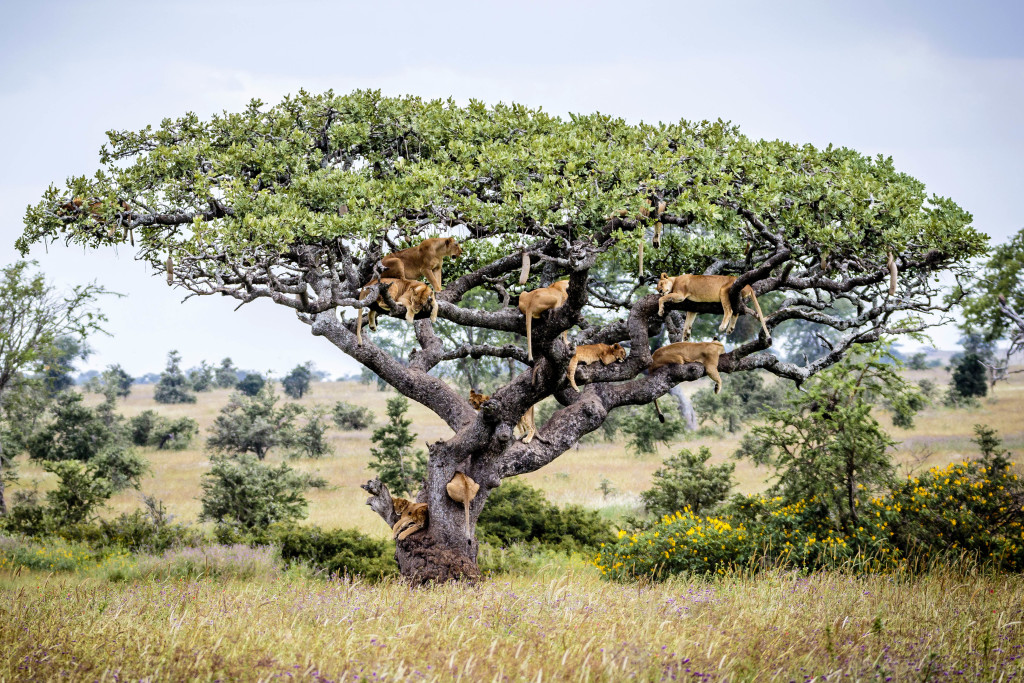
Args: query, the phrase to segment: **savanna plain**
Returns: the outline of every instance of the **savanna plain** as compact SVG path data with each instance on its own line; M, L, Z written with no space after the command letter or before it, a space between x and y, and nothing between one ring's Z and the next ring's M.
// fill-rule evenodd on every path
M758 680L1018 680L1024 673L1024 577L992 572L966 558L924 571L868 575L839 571L808 573L785 569L737 570L718 577L677 576L661 582L614 583L603 579L586 555L539 554L511 571L492 574L477 584L411 588L394 579L376 583L286 567L270 548L213 546L192 552L206 570L179 577L160 568L167 558L117 554L92 567L62 572L0 566L0 680L265 680L280 678L333 681ZM525 479L556 503L580 503L616 520L639 511L638 493L648 488L662 457L683 447L709 446L716 462L730 459L739 437L688 439L660 449L659 457L636 458L621 441L582 444ZM997 429L1019 468L1024 445L1024 375L1017 374L973 408L927 407L910 431L894 427L882 413L879 418L898 442L894 455L905 473L976 457L972 426L981 422ZM179 521L196 522L200 481L210 462L202 446L208 428L230 395L226 389L200 394L198 404L167 406L154 403L151 385L137 385L118 409L128 417L152 408L169 417L190 416L200 423L200 437L191 449L180 451L143 450L152 467L141 491L162 500ZM344 432L330 430L333 457L291 463L327 479L331 487L309 491L309 523L385 537L389 531L366 505L359 485L374 475L368 467L371 430ZM371 408L380 422L389 394L354 382L317 382L299 402L310 406L344 400ZM413 403L409 415L422 443L444 438L451 431L423 407ZM762 492L770 482L770 473L741 460L735 470L740 493ZM54 485L47 473L26 460L20 464L21 487ZM113 515L140 507L138 491L113 497L104 514ZM950 374L936 369L906 372L910 380L931 379L945 386Z

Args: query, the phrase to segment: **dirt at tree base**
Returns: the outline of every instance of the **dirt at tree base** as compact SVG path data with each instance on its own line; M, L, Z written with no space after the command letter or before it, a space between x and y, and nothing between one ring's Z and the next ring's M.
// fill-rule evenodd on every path
M396 556L401 574L411 585L416 586L454 581L474 582L481 578L481 572L473 560L437 542L427 531L422 530L397 543Z

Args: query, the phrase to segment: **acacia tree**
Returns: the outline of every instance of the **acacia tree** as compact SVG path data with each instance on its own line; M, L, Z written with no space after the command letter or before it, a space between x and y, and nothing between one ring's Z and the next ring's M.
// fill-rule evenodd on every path
M428 478L418 497L429 505L429 524L398 543L396 555L402 574L422 580L478 575L473 526L488 496L503 479L541 469L594 429L618 406L645 404L705 372L699 364L667 366L649 374L650 342L668 323L670 339L678 340L683 310L721 316L720 304L672 303L664 320L650 285L658 273L736 274L730 296L733 309L747 316L738 294L748 284L759 295L779 291L782 302L766 317L769 330L788 320L805 320L842 332L817 357L798 367L767 352L771 342L762 332L722 354L719 370L728 374L758 368L800 382L835 363L857 344L925 328L920 314L947 310L933 275L940 271L964 272L966 259L984 252L986 238L970 226L971 217L949 199L926 195L923 183L895 170L890 158L869 158L849 149L752 140L724 122L634 124L599 114L557 117L521 106L383 97L378 91L342 95L300 93L272 107L255 100L243 111L201 120L192 113L137 132L110 132L96 176L71 178L64 188L52 187L28 210L19 248L56 240L95 247L135 243L138 257L165 272L169 283L194 295L223 295L245 304L263 298L293 310L303 324L409 398L431 409L454 430L452 437L429 445ZM523 335L526 323L516 304L524 253L531 263L526 289L569 278L566 304L542 315L533 328L534 363L528 363L523 343L443 342L424 310L413 324L418 347L404 359L388 354L369 334L358 344L353 313L384 298L393 325L406 326L403 307L378 290L360 301L358 292L379 272L381 255L436 235L457 237L463 254L444 263L444 290L437 293L440 318L456 325ZM467 357L511 358L519 370L479 412L434 370ZM632 350L624 362L580 369L582 393L569 389L565 375L574 344L626 342ZM525 410L551 394L562 406L527 445L512 433ZM461 470L481 486L471 504L468 540L463 506L447 496L446 485ZM371 505L389 525L397 519L387 489L370 481ZM503 304L494 311L462 305L478 287L494 292ZM87 211L73 209L75 196L100 200ZM649 237L659 222L665 229L660 248L652 248ZM852 315L831 314L842 299L852 304ZM889 253L900 273L890 294ZM640 244L647 243L644 267L637 263ZM558 337L573 327L568 346Z

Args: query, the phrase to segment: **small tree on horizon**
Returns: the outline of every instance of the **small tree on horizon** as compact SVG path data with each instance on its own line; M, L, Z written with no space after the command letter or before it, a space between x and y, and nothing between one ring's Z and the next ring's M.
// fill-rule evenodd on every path
M258 395L266 383L263 377L258 373L247 373L234 387L243 394L250 397L254 397Z
M282 381L282 386L286 395L294 399L300 399L308 391L312 378L311 361L297 366L289 372Z
M368 466L377 473L378 477L389 489L399 496L409 495L420 486L426 474L427 459L424 451L411 448L417 436L408 429L413 422L405 416L410 402L402 395L387 399L387 423L373 432L371 440L376 446L371 448L371 459Z
M234 388L238 383L238 369L234 366L230 357L227 357L222 360L220 365L214 370L215 385L219 388Z
M188 375L188 382L191 389L196 392L204 392L212 390L215 386L214 375L214 368L204 360L201 362L199 367L190 371Z
M167 368L162 372L154 390L154 399L157 403L172 404L195 403L197 398L190 387L189 383L180 366L181 358L176 350L171 350L168 354Z

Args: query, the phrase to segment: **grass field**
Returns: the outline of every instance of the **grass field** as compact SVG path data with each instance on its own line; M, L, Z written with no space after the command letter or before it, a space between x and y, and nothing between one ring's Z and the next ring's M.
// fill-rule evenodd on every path
M669 681L674 680L773 681L846 680L856 681L1019 680L1024 673L1024 577L981 572L966 563L914 575L849 575L839 570L808 575L787 571L728 575L714 580L680 576L658 584L604 582L585 556L542 555L525 569L466 585L413 589L397 582L329 581L306 570L282 567L273 550L217 547L171 551L159 557L117 555L83 564L77 572L57 573L0 565L0 680L266 680L284 678L318 681ZM623 442L582 445L526 479L557 502L577 502L617 515L632 510L663 456L681 447L709 446L719 461L731 456L738 438L679 441L656 457L639 459L627 454ZM1019 376L972 411L931 407L918 416L914 430L890 429L900 443L895 456L907 471L975 456L972 426L980 422L996 427L1019 463L1024 439L1024 376ZM137 386L120 408L128 417L151 407L170 417L188 415L200 421L201 437L192 449L178 452L143 451L153 466L142 490L161 499L181 521L195 521L200 477L209 464L202 447L206 430L230 395L226 390L202 394L196 405L164 406L153 403L151 386ZM302 469L320 471L333 488L310 491L310 522L329 527L349 527L382 537L388 530L364 504L370 431L332 432L333 458L296 461ZM387 394L356 383L317 383L301 403L311 405L345 400L370 407L381 420ZM411 415L421 443L446 437L449 428L420 405L412 404ZM756 492L766 485L767 472L738 463L739 491ZM52 484L37 466L21 461L21 487ZM105 515L139 508L139 493L130 491L114 498ZM913 380L929 377L945 385L948 373L931 370L909 374ZM618 490L606 500L597 487L604 477Z

